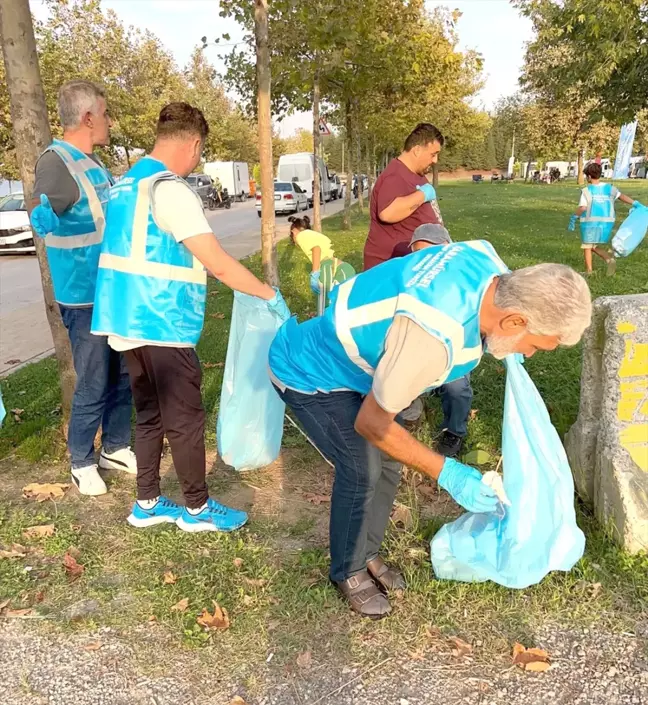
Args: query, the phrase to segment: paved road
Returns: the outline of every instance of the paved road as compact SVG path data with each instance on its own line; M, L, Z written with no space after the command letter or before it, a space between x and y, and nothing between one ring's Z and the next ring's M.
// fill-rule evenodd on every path
M53 353L53 345L43 302L38 264L35 257L23 256L0 257L0 376L5 376L27 363L36 361ZM206 211L207 219L226 251L239 260L260 250L260 220L257 215L254 199L243 203L235 203L230 210ZM276 225L277 239L282 239L288 235L287 216L277 216ZM342 209L343 202L336 201L325 205L323 215L331 215Z

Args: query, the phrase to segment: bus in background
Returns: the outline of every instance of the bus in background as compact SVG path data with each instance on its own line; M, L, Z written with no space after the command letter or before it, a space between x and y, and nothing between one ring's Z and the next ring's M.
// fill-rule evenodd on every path
M282 155L279 159L277 175L277 180L298 183L302 190L306 192L309 201L309 205L313 206L313 191L315 160L313 153L306 152ZM332 199L331 185L327 168L322 158L318 156L317 161L320 177L320 202L328 202Z

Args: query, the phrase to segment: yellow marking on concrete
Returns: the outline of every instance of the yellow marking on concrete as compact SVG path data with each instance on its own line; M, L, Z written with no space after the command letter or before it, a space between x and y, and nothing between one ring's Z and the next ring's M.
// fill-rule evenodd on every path
M621 446L628 452L637 466L645 472L648 472L648 423L640 423L627 427L621 431L619 438Z
M648 343L635 343L629 339L625 339L625 353L619 371L619 378L633 377L648 376Z
M620 421L632 421L637 410L642 414L648 416L648 379L641 379L633 381L620 383L620 397L617 409L617 416Z
M628 333L632 333L636 331L636 326L631 323L626 321L622 321L617 324L617 329L618 333L624 334Z

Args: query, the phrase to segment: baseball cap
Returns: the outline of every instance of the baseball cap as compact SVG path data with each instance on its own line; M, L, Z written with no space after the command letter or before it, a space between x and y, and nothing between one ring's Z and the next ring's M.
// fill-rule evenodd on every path
M429 224L422 224L415 229L409 244L410 248L415 242L422 241L435 245L448 244L452 242L450 235L446 228L439 224L427 223Z

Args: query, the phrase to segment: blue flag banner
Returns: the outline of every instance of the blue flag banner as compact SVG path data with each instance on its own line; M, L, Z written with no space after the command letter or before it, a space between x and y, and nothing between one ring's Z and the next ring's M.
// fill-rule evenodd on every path
M637 125L637 121L626 124L621 128L613 175L613 179L624 179L628 178L630 163L630 159L632 155L632 151Z

